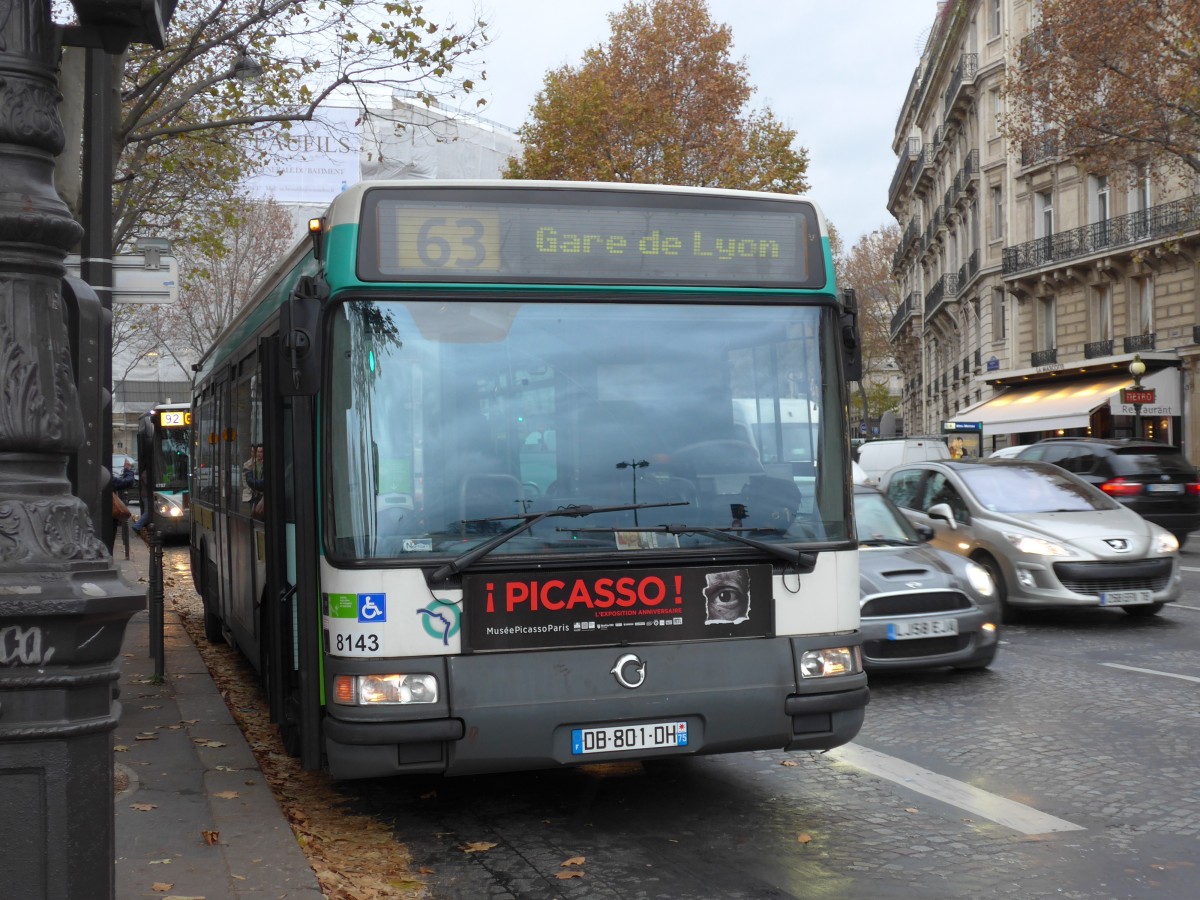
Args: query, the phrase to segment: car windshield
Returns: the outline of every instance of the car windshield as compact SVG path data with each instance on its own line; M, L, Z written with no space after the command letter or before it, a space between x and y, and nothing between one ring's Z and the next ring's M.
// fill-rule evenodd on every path
M961 470L961 477L979 505L990 511L1009 514L1020 513L1066 512L1116 509L1120 505L1090 486L1053 469L1028 466L980 465Z
M868 544L872 543L919 542L919 537L907 519L880 493L868 492L856 492L854 496L854 505L857 535L860 543Z

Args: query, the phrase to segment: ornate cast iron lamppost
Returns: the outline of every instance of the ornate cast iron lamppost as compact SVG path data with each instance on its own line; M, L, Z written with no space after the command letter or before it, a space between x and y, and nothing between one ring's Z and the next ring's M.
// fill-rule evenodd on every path
M122 582L88 512L88 499L73 495L67 475L68 459L87 442L97 443L110 422L83 422L77 385L99 385L102 374L95 336L81 331L73 360L64 293L64 257L82 234L53 185L54 159L65 143L57 108L60 31L51 23L49 0L0 0L0 721L0 795L6 800L0 835L5 883L24 897L78 900L114 897L112 732L121 708L114 702L118 657L128 619L145 605L144 594ZM106 48L119 38L154 41L141 16L169 17L175 0L77 0L81 35L93 34ZM82 322L86 309L93 327L105 325L94 293L79 281L70 286Z

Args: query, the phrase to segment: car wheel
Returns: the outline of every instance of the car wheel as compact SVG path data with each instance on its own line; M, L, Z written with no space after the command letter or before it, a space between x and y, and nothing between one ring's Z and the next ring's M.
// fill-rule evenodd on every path
M1164 603L1154 603L1141 605L1123 607L1126 614L1136 617L1148 617L1156 615L1162 610Z
M1004 624L1012 624L1020 618L1020 612L1007 601L1007 588L998 562L992 556L980 555L975 561L986 569L991 577L996 587L997 597L1001 612L1001 619Z
M955 666L954 668L961 671L980 670L988 668L994 660L997 652L997 647L993 646L990 651L985 656L979 657L967 663Z

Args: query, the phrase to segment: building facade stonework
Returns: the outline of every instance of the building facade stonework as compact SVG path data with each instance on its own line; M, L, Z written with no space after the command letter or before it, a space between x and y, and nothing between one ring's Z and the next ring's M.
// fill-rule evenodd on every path
M1196 179L1163 178L1162 160L1147 160L1118 173L1089 173L1059 145L1052 130L1025 146L1014 147L1003 137L1004 81L1037 21L1037 4L1028 0L951 0L939 4L924 52L907 90L892 142L898 160L887 203L903 232L892 270L904 299L892 320L890 336L905 382L901 409L909 433L936 433L946 421L983 421L984 451L1057 434L1089 434L1105 437L1148 437L1182 446L1194 462L1200 461L1200 432L1192 414L1200 333L1200 199ZM1120 388L1132 383L1128 367L1136 354L1148 367L1144 382L1155 386L1157 402L1140 415L1121 402Z

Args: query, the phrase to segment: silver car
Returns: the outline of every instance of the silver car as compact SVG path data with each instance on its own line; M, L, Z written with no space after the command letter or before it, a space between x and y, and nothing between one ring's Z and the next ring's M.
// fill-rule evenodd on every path
M1153 615L1182 594L1177 538L1058 466L1032 461L991 458L917 463L890 470L881 487L912 521L935 529L934 545L970 558L988 569L996 583L1006 622L1022 609L1054 607L1114 607L1136 616Z
M998 649L1000 612L993 580L982 567L960 556L930 547L926 542L932 535L932 529L914 527L882 493L869 486L854 486L856 528L859 541L860 601L864 664L869 672L936 668L981 669L990 665Z

